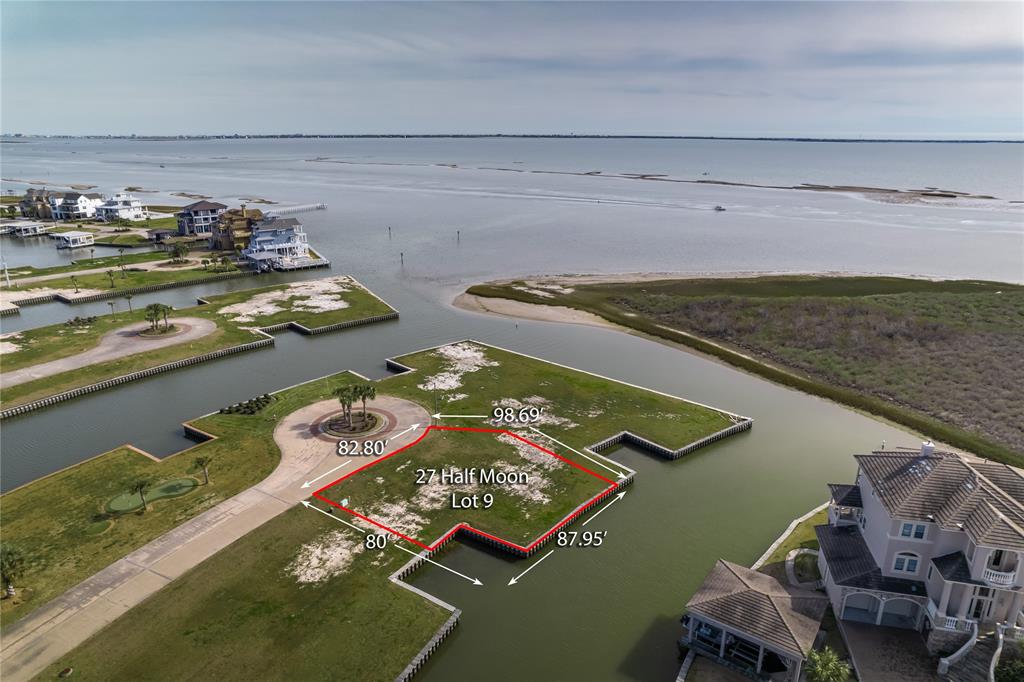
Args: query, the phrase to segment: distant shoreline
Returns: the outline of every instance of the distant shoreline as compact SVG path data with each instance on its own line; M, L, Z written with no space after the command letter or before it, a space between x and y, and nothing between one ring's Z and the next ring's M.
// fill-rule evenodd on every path
M731 141L856 143L975 144L1024 144L1024 140L991 138L973 139L874 138L838 138L797 136L793 137L673 135L583 134L535 134L473 133L462 134L450 133L431 134L425 133L384 133L362 134L326 133L273 133L269 134L204 134L170 135L66 135L62 134L0 135L0 142L25 142L33 140L58 139L106 139L148 141L264 139L475 139L483 138L540 139L639 139L662 140L708 140Z

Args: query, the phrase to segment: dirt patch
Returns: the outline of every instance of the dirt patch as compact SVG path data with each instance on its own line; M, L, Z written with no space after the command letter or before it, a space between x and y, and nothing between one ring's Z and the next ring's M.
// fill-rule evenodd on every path
M295 578L298 583L303 584L319 583L342 574L346 571L354 560L358 552L362 551L362 544L349 538L344 531L336 530L322 535L315 540L303 545L292 562L288 566L286 571Z
M444 391L458 389L462 384L462 378L464 374L478 371L486 367L499 366L498 362L488 359L483 348L467 341L438 348L433 354L441 357L446 360L443 371L426 379L424 383L419 385L420 389L430 391L437 390Z

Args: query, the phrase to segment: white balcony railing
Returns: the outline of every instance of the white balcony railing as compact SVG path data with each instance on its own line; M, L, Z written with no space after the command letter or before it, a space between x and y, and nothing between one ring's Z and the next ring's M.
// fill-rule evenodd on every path
M966 619L959 619L955 616L950 616L946 614L939 614L937 606L934 601L929 599L926 608L928 616L934 628L961 632L969 630L973 621Z
M1001 586L1010 586L1014 584L1016 580L1016 570L1007 572L986 568L983 573L983 579L990 584Z

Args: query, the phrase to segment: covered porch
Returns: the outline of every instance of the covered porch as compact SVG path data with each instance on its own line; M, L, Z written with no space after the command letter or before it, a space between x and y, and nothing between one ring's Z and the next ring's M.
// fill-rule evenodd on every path
M700 655L711 659L720 665L751 679L767 681L772 680L799 680L803 659L774 650L745 633L698 616L689 616L687 632L684 636L685 643Z

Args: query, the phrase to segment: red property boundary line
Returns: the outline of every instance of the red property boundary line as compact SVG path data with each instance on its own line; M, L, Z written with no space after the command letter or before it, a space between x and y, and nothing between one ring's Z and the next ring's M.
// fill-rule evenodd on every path
M312 496L332 506L399 537L423 549L432 552L461 530L486 538L505 546L518 553L528 553L585 511L603 499L609 493L618 487L617 483L587 468L506 429L495 429L431 425L415 440L391 453L370 462L315 491ZM525 547L477 529L465 523L458 524L430 545L421 542L323 496L321 493L355 475L420 443L433 430L440 431L457 431L498 434L506 434L564 462L581 471L609 484L607 488L601 491L581 505L575 508L553 527Z

